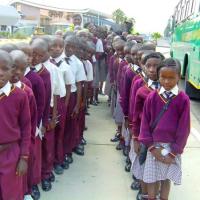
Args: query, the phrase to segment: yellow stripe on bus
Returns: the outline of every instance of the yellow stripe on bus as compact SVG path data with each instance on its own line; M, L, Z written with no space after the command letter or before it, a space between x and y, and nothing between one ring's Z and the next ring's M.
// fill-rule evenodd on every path
M189 83L193 85L196 89L200 89L200 85L198 86L193 82L192 81L188 81Z

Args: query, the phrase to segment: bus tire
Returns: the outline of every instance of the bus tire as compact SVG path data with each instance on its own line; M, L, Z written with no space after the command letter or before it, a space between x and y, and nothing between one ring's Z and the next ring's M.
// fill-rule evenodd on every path
M188 72L186 69L185 80L185 91L188 96L192 99L200 99L200 90L196 89L188 80Z

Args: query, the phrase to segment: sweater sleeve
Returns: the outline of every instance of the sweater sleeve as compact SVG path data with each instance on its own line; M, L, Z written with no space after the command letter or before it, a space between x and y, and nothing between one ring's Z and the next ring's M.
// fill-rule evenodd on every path
M28 156L29 154L29 150L31 139L31 122L30 111L28 98L26 94L24 94L24 95L21 102L20 107L19 120L19 124L21 132L20 149L20 155L23 156Z
M151 95L146 99L146 100L144 105L142 118L140 132L139 137L139 141L143 143L144 144L149 147L149 146L153 145L153 138L150 130L151 114L151 109L153 105L151 102L152 102Z
M172 149L172 153L177 154L182 154L187 142L188 137L190 132L190 101L188 97L187 97L184 102L183 105L181 112L180 117L178 124L178 127L176 132L175 141L171 146Z

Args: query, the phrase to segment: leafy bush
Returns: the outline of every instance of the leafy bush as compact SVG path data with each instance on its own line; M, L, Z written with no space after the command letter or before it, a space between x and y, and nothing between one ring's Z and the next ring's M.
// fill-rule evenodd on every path
M16 34L12 34L9 38L16 39L26 39L28 37L24 34L20 33L14 33Z

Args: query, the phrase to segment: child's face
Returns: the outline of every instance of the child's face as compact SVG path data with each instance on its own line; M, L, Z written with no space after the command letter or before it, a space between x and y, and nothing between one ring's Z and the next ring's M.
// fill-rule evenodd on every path
M28 65L31 66L32 64L33 55L33 51L31 47L29 48L25 48L21 50L27 55L27 57Z
M131 52L132 62L133 60L134 64L138 64L137 59L137 50L136 49L132 49Z
M163 86L165 90L169 91L170 90L172 89L177 85L180 78L180 75L175 71L177 70L170 68L166 67L162 67L164 68L161 68L159 75L159 79L161 86Z
M59 41L55 41L53 45L51 47L51 56L54 58L56 58L60 56L63 52L64 47L64 43L63 42L58 40Z
M130 49L126 48L124 48L124 50L125 58L128 63L132 63L132 59Z
M44 57L45 57L47 52L42 49L43 48L39 48L35 47L37 48L33 48L33 56L32 65L34 66L39 64L43 62L44 61Z
M72 44L69 43L65 45L65 55L68 57L72 56L75 52L75 46Z
M12 83L16 83L21 80L21 79L24 75L27 65L27 63L19 62L21 61L16 61L14 64L14 66L11 71L11 77L10 82Z
M161 61L160 60L160 59L155 58L152 58L148 59L145 65L145 67L148 78L154 81L156 81L158 79L157 74L157 69Z
M144 52L140 51L138 51L137 54L137 62L139 66L141 66L141 62L142 56Z
M125 57L124 56L124 47L120 46L117 46L115 50L116 50L117 55L121 58Z
M11 69L10 71L11 66L7 65L9 64L3 60L0 59L0 88L4 87L9 80L11 75Z

